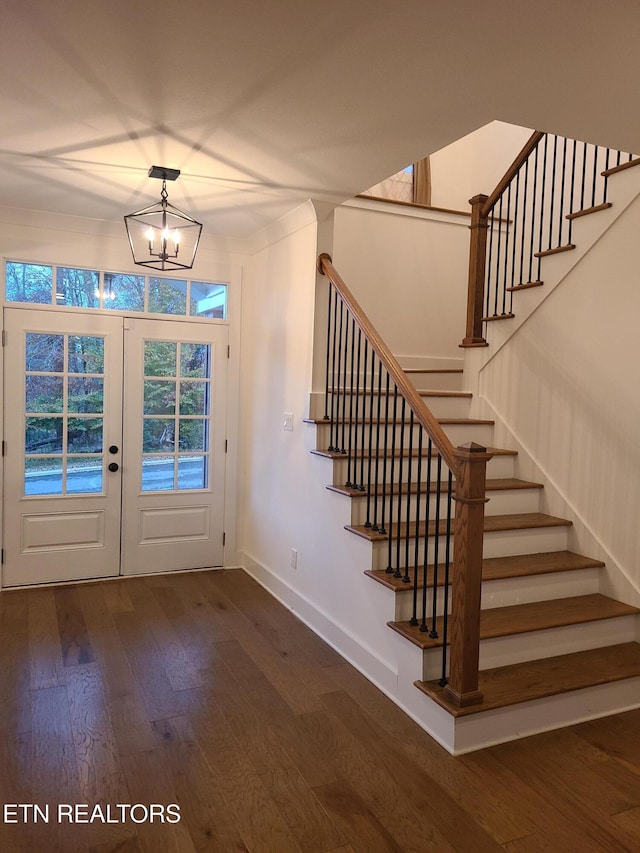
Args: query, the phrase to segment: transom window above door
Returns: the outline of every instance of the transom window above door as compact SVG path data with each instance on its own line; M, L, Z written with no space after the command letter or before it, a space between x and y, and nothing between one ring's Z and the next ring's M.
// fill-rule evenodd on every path
M168 278L156 276L104 271L82 268L7 260L5 264L5 300L11 302L91 309L104 309L118 312L167 315L227 320L227 284L223 282L211 282L185 278Z

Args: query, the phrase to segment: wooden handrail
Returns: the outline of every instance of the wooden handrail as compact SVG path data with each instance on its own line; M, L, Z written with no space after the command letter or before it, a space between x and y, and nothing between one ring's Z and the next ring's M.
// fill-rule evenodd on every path
M484 203L479 214L482 218L486 218L525 162L530 155L535 149L540 141L545 136L544 132L538 131L534 132L514 160L512 164L494 190Z
M455 477L459 466L454 447L437 420L428 408L414 386L407 378L402 368L365 313L333 265L331 256L323 252L318 258L317 267L319 272L328 277L335 287L343 301L350 311L356 323L368 340L370 345L382 363L400 393L412 410L416 419L424 428Z

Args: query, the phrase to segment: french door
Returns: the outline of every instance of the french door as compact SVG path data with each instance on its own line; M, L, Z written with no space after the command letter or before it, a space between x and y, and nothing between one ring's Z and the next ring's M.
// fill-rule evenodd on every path
M223 549L227 327L112 316L5 308L5 360L4 551L3 584L9 586L223 565Z

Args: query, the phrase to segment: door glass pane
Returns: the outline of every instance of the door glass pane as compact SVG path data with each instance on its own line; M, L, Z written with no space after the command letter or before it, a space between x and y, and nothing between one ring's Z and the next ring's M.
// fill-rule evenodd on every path
M205 344L183 343L180 346L180 374L182 377L199 378L209 378L209 355L210 347Z
M175 410L176 385L175 381L149 380L145 380L144 385L144 415L159 415L174 414Z
M144 373L145 377L157 377L176 376L176 360L177 344L173 341L168 341L146 340L144 346Z
M206 474L206 460L209 458L205 456L182 456L178 458L178 490L195 489L203 489L207 487Z
M50 372L64 372L64 336L60 335L41 333L26 333L26 354L25 369L29 371Z
M27 375L26 380L25 408L26 412L58 413L63 411L63 377L51 376Z
M193 382L180 382L180 414L185 415L208 415L208 382L203 382L193 381Z
M100 378L73 377L69 377L68 382L68 411L76 413L102 413L104 408L104 380Z
M104 374L104 337L78 336L69 336L68 345L68 372L73 373Z
M25 473L24 494L29 496L34 495L62 495L62 459L58 457L25 458Z
M161 491L174 490L174 455L167 455L165 456L147 456L143 457L142 468L142 491Z
M69 457L67 461L66 494L78 494L82 493L93 494L102 494L103 470L103 456L95 456L88 458Z
M174 448L175 420L171 419L153 418L144 418L143 427L143 452L161 452L169 450L173 452Z
M181 418L179 421L179 449L181 452L190 451L203 451L208 449L206 445L207 430L208 422L204 419L189 419Z
M41 454L62 453L63 447L63 433L64 419L60 417L26 417L25 422L25 452L29 454Z
M102 444L103 422L102 418L68 418L67 441L67 449L69 453L100 453L102 450Z

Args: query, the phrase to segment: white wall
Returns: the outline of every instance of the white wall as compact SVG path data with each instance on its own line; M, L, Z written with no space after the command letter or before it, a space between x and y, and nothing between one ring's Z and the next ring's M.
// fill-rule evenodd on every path
M636 198L595 244L480 372L480 391L564 499L580 524L593 535L636 591L640 590L640 446L637 435L640 418L640 385L637 366L638 322L640 315L640 289L638 282L640 247L637 236L640 223L640 198ZM622 581L619 589L614 575L610 576L611 592L629 596Z
M468 216L407 208L387 203L358 199L336 209L333 248L334 265L396 357L429 357L439 359L459 359L461 355L458 345L464 336L469 243Z
M468 212L470 198L481 193L489 195L494 189L530 136L533 130L497 121L493 121L430 155L432 190L431 205Z

